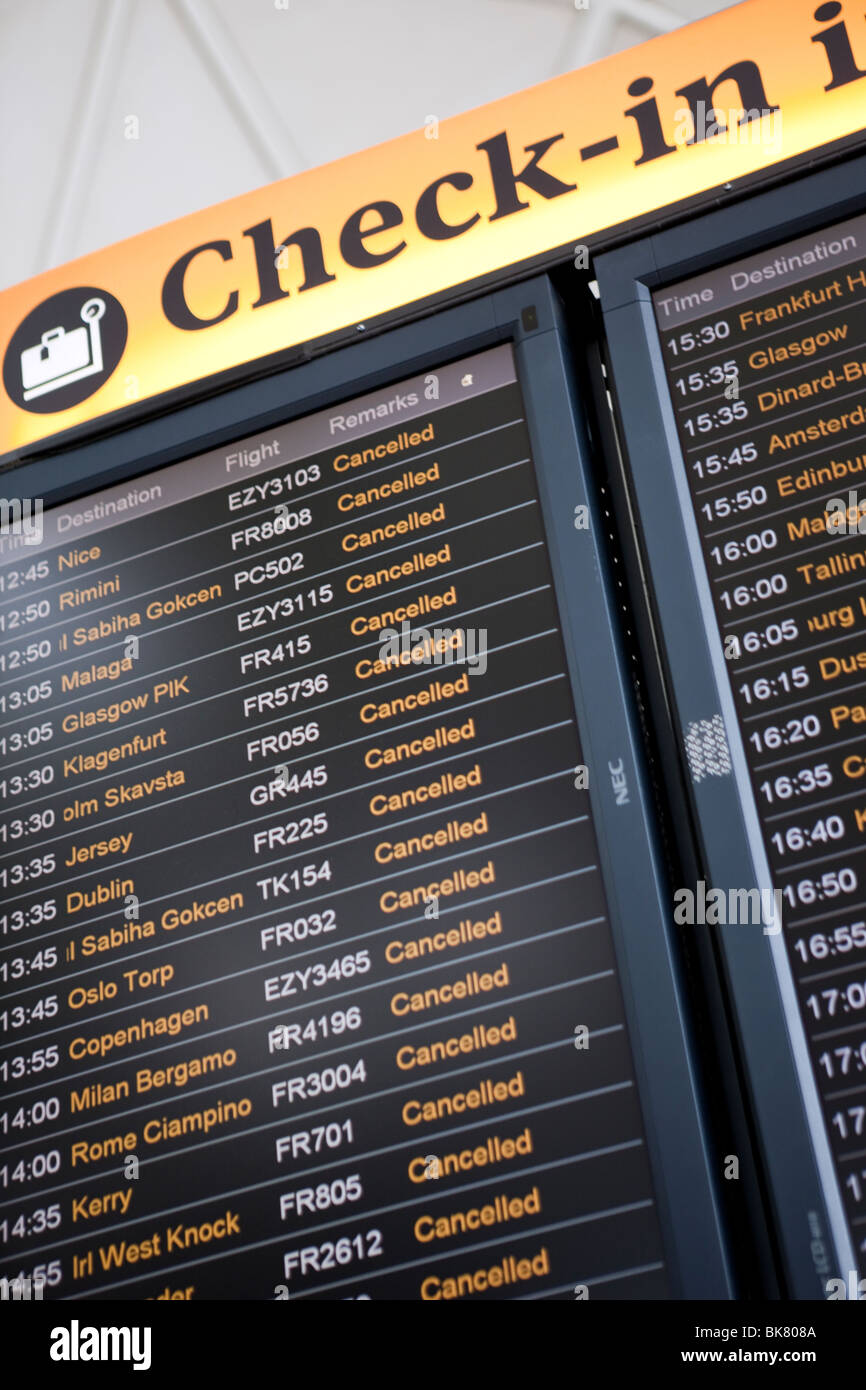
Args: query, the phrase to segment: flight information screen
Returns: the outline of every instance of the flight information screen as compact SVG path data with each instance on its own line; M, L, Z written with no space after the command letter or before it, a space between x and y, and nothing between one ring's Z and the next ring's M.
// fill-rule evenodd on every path
M866 1250L866 744L866 218L860 217L653 293L654 305L691 498L701 540L806 1035L855 1246Z
M575 771L583 763L514 354L505 345L41 513L35 503L0 554L0 1080L0 1274L44 1279L46 1298L190 1299L571 1298L582 1284L593 1298L664 1298L669 1287L588 795Z

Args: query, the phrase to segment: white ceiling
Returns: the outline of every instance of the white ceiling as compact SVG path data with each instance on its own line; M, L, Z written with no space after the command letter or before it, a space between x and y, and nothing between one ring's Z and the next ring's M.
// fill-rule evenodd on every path
M447 117L570 70L725 7L719 0L512 0L38 0L0 0L0 288L122 238L285 176L423 126L427 116Z

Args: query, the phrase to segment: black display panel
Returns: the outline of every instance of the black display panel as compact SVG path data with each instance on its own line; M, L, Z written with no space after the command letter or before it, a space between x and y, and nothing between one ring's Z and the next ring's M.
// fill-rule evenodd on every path
M44 1275L46 1297L199 1299L541 1297L648 1298L725 1289L669 964L657 944L658 918L645 842L631 858L651 1000L624 1002L615 944L623 951L625 884L610 922L610 843L598 844L582 749L513 349L505 344L44 512L41 543L5 542L0 574L2 744L3 1039L2 1275ZM630 848L641 793L626 742L603 770L608 802L621 806L623 847ZM599 611L598 574L574 601L590 629ZM658 1153L675 1146L664 1177L681 1190L680 1212L659 1189ZM636 1064L628 1030L663 1008ZM386 627L415 636L383 646ZM608 704L609 728L618 734L622 712ZM677 1123L657 1124L665 1104Z
M652 717L664 750L659 772L671 796L676 838L687 849L670 912L707 985L715 1047L734 1114L741 1103L752 1138L744 1170L755 1185L750 1201L765 1214L775 1247L770 1254L779 1297L810 1300L857 1296L863 1234L831 1125L849 1084L858 1086L858 1063L852 1049L837 1060L848 1071L841 1086L827 1073L833 1032L858 1022L857 991L819 999L824 970L830 991L857 975L859 891L845 892L858 851L841 772L839 730L814 732L814 711L833 698L819 663L848 631L808 632L808 618L849 601L822 602L821 594L834 591L853 537L827 532L823 504L846 492L830 463L858 453L857 355L862 352L863 158L853 158L730 203L600 256L595 263L618 457L610 470L612 503L623 537L629 583L649 600L637 618ZM827 1023L807 1015L828 1006L842 1013ZM826 571L810 568L816 556L832 559Z
M866 1229L866 810L862 785L866 600L866 530L864 373L866 369L866 219L861 216L655 291L653 301L685 469L763 835L801 1015L852 1236L862 1268Z

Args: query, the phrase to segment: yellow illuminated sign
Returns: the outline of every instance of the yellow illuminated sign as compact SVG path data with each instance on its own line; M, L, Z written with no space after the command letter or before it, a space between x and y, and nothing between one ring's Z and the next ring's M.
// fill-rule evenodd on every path
M751 0L571 74L194 214L81 258L0 293L4 385L0 395L0 455L177 388L349 326L548 251L581 243L598 232L861 131L866 91L866 18L861 5L792 0Z

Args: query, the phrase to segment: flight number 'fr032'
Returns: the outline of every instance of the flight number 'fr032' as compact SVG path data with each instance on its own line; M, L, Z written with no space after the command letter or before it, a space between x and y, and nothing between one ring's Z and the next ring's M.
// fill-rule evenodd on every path
M272 946L279 947L288 942L299 942L318 935L335 931L337 926L336 910L331 907L318 912L309 913L294 920L279 923L260 929L261 950L265 951Z

